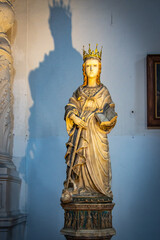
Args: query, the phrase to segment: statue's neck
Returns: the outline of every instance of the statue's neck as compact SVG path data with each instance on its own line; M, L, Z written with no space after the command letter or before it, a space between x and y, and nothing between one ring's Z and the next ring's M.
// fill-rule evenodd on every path
M96 81L96 77L94 78L88 78L88 85L87 83L88 87L97 87L98 86Z

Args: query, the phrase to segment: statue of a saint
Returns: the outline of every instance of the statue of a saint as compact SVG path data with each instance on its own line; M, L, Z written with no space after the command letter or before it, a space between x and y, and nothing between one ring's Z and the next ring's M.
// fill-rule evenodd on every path
M84 80L83 85L79 87L73 94L65 108L65 118L67 131L69 136L69 140L66 144L67 150L65 157L67 166L67 177L64 183L64 189L61 197L62 202L71 202L73 196L106 196L111 199L113 198L111 188L111 166L109 154L109 148L107 134L112 130L116 123L117 115L114 110L115 106L108 90L100 81L101 67L101 58L102 50L99 52L96 45L95 51L91 51L89 44L89 49L87 53L83 48L83 70Z

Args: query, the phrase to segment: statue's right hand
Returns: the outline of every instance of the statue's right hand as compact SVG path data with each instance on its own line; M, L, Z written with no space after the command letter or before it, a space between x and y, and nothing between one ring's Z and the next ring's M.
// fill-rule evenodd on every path
M88 127L87 126L86 122L85 122L80 118L78 117L74 114L73 113L70 117L74 122L77 126L84 128Z

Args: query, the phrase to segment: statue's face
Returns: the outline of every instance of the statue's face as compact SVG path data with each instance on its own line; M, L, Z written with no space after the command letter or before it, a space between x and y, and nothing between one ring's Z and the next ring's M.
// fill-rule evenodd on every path
M85 63L85 68L86 74L88 78L93 78L97 77L99 69L99 61L97 59L91 58L89 59L87 59Z

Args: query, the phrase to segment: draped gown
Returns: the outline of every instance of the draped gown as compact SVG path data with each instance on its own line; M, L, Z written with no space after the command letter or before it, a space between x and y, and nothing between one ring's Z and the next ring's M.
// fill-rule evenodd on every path
M71 161L73 152L75 145L78 129L79 129L70 118L71 114L73 113L78 116L82 119L87 123L87 128L82 128L81 131L76 150L76 154L73 162L72 169L71 180L73 184L78 190L80 195L85 193L96 194L100 194L105 195L112 198L111 183L111 165L110 161L108 140L107 135L111 130L114 126L110 127L102 128L96 118L96 113L103 111L103 108L106 103L110 104L110 106L114 108L114 103L113 103L109 92L107 88L101 83L100 86L92 88L80 86L73 94L65 108L65 114L66 126L69 137L69 141L66 143L67 151L65 156L67 167L67 176L71 165Z

